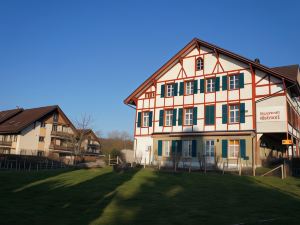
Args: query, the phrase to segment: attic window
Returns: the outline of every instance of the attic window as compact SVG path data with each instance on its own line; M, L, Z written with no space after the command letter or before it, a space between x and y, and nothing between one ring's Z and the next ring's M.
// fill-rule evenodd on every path
M196 70L198 71L203 70L204 65L203 64L203 59L200 57L196 59Z

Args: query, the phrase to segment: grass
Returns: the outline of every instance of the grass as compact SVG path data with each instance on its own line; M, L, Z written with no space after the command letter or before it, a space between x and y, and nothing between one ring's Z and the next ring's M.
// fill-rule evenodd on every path
M230 175L191 173L179 173L175 174L163 172L157 172L150 169L133 170L125 173L115 173L108 167L103 169L46 171L42 172L0 172L0 225L10 224L113 224L203 224L207 225L214 224L264 224L300 224L300 179L288 178L284 180L274 177L241 177Z

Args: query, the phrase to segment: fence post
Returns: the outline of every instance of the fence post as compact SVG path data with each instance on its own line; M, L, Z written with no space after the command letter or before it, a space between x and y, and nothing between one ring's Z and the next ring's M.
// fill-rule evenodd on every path
M110 167L110 153L109 156L108 164Z

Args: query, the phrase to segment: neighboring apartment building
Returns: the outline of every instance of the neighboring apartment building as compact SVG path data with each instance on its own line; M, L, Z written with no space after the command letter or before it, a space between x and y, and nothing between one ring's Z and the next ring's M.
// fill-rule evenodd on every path
M77 131L78 135L82 135L83 139L81 145L83 151L85 156L95 156L100 154L100 140L97 136L93 131L92 129L77 129Z
M48 106L44 107L27 109L18 109L3 111L0 112L0 153L11 154L57 156L68 156L72 155L73 147L71 137L75 134L76 130L72 123L58 106Z
M299 88L300 74L298 65L270 68L260 64L258 59L253 61L239 55L198 39L194 39L136 89L123 103L136 108L136 113L134 137L134 155L143 163L152 164L159 163L166 164L170 162L172 154L179 153L183 161L187 159L191 160L193 166L199 166L199 158L204 157L207 164L222 166L224 162L235 165L239 159L244 166L259 166L264 159L271 157L288 156L299 156L299 132L300 128L299 113ZM281 144L284 139L292 140L291 146Z

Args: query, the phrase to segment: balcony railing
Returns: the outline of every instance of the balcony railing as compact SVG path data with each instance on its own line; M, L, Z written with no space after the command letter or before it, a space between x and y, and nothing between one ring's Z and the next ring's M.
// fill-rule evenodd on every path
M50 148L54 150L70 151L74 151L74 146L70 146L72 145L69 146L67 145L68 146L63 146L54 144L50 144Z
M12 141L0 141L0 145L3 146L11 146L12 145Z
M51 131L51 135L54 136L62 137L69 138L74 134L63 131Z

